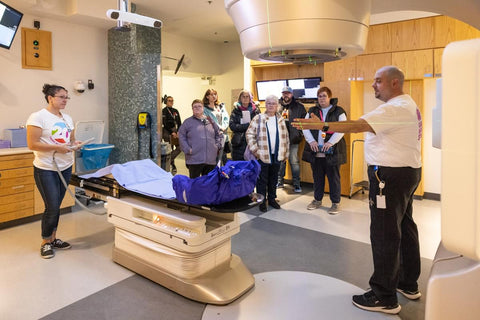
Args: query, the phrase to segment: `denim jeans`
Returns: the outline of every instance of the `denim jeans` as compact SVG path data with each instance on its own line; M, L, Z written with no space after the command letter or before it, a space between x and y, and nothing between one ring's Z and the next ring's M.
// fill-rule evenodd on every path
M299 144L290 144L289 149L290 150L289 157L290 169L291 167L293 185L296 186L300 186L300 165L298 157L298 154ZM279 173L278 178L278 182L282 182L283 184L286 168L286 162L282 162L280 165Z
M66 190L59 176L57 171L45 170L34 167L34 176L37 187L43 199L45 207L45 210L42 217L42 222L41 226L43 239L49 239L58 226L60 211L60 206L65 194ZM62 171L62 175L67 183L69 182L72 171L72 166Z

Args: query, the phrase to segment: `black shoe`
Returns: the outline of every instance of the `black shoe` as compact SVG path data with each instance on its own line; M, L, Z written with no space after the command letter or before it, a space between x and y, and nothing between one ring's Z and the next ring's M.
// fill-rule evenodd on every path
M267 205L265 201L261 203L259 207L260 211L263 212L267 212Z
M47 259L54 257L55 253L54 252L53 247L51 243L45 243L45 244L41 246L41 248L40 253L42 258Z
M398 303L392 304L387 304L380 301L372 290L371 290L361 295L354 295L352 299L352 303L359 308L370 311L381 312L389 314L397 314L401 311L401 307Z
M51 242L52 247L56 249L67 249L71 248L71 245L67 242L60 240L58 238Z
M416 300L420 298L421 297L421 293L418 289L413 291L401 289L402 288L397 288L397 291L407 298L411 300Z
M276 200L269 200L268 202L270 206L274 208L274 209L278 209L282 208L280 206Z

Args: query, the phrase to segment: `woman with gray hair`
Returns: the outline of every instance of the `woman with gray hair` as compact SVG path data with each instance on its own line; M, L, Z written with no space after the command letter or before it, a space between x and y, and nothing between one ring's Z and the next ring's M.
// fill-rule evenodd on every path
M265 113L257 115L251 122L246 134L246 138L249 148L258 160L261 166L261 170L260 175L257 181L256 189L257 193L264 195L265 200L259 207L262 212L267 212L267 203L275 209L280 209L280 205L276 201L276 187L280 163L287 160L289 153L289 138L285 120L277 113L278 109L278 97L271 95L266 97L265 104L266 109Z

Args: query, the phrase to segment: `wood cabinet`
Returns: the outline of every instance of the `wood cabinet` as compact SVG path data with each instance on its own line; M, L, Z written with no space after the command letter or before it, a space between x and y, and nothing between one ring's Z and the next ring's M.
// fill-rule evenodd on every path
M324 73L325 77L324 80L325 82L348 81L355 80L357 75L356 74L356 57L351 57L353 58L348 58L336 61L329 62L324 64Z
M34 154L25 147L25 151L15 150L4 150L0 156L0 224L6 222L15 220L43 213L44 209L43 200L35 184L33 162ZM67 193L60 207L65 208L71 207L75 204L75 200ZM70 190L75 193L75 186L69 186Z
M356 79L361 81L364 80L369 81L373 81L376 71L381 67L392 64L392 53L378 53L380 54L362 55L356 57Z
M34 200L33 197L33 191L35 183L33 176L33 154L31 152L20 154L0 156L0 223L25 217L33 215Z
M405 79L420 79L434 76L433 55L433 49L426 49L424 50L417 50L397 52L392 52L392 65L399 67L403 71L405 75Z
M371 54L387 52L392 52L392 47L391 49L392 43L391 24L380 24L378 25L373 25L369 27L367 42L364 52L364 54Z
M41 214L44 212L45 208L43 200L39 191L37 187L35 185L34 192L34 214ZM60 207L61 209L71 207L75 205L75 201L68 192L68 189L63 200ZM75 187L73 186L69 186L69 188L75 195Z

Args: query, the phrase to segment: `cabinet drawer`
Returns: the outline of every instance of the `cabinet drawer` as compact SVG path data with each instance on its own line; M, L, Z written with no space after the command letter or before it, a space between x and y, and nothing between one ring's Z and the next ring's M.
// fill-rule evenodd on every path
M21 177L9 179L0 180L0 188L8 187L12 187L21 186L27 184L34 184L34 177L32 176L28 176L24 177Z
M5 213L31 208L33 214L33 209L34 203L33 199L29 199L31 200L20 201L12 203L6 204L0 204L0 214Z
M25 192L29 192L34 190L34 188L35 184L24 184L22 185L18 185L7 187L1 187L0 185L0 196L3 196L15 194Z
M31 159L26 159L10 160L4 161L4 159L0 159L0 170L13 169L24 167L32 167L33 165L33 158L29 158Z
M0 204L4 205L5 204L15 203L16 202L28 200L32 200L34 199L34 195L33 192L24 192L22 193L14 194L1 197L0 198Z
M3 170L0 171L0 182L5 179L15 178L20 177L29 176L33 176L33 166L28 167L15 169Z
M0 214L0 223L9 221L22 218L25 217L34 215L33 214L33 208L27 208L25 209L19 210L2 214Z

